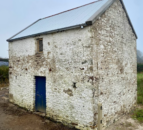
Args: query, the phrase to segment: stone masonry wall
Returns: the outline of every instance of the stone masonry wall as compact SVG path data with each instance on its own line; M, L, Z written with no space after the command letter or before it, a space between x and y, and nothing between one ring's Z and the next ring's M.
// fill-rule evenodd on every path
M10 69L10 101L15 103L32 111L35 109L35 76L46 76L46 112L47 116L65 124L69 124L78 128L85 130L94 129L97 125L97 115L98 117L97 106L98 102L103 103L103 125L107 126L119 118L122 113L127 112L131 109L136 102L137 77L136 62L136 38L127 19L126 15L119 0L117 0L95 23L94 25L81 29L74 29L63 32L40 36L38 37L20 40L9 43ZM36 53L36 38L43 38L43 53ZM73 83L76 83L76 88L73 87Z
M76 127L81 129L86 128L92 129L96 124L95 118L93 112L95 110L97 114L97 108L93 99L95 85L93 85L93 48L91 44L91 36L90 27L82 29L71 30L63 32L41 36L38 38L43 38L43 53L36 53L36 38L29 38L21 40L16 41L9 43L10 69L10 101L15 103L32 111L34 110L35 104L35 76L46 76L46 112L47 116L65 124L69 124ZM76 83L76 88L72 87L74 82Z
M122 115L122 113L129 112L136 102L137 90L137 70L136 63L137 65L136 52L136 38L133 32L128 20L125 12L120 1L116 0L112 6L97 20L91 30L92 32L92 43L94 46L93 52L94 52L93 60L94 68L98 70L94 72L94 76L98 77L97 83L98 89L99 89L95 95L95 100L98 96L99 98L99 103L100 101L103 105L103 126L107 126L112 123Z

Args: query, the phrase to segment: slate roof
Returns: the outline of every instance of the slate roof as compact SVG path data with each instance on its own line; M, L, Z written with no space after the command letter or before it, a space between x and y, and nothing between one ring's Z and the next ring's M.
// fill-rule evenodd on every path
M76 8L59 13L51 16L40 19L30 25L24 29L7 40L8 42L29 37L36 36L44 34L55 33L53 32L58 32L70 29L83 27L91 25L95 22L97 18L101 15L112 5L115 0L99 0ZM131 22L125 7L123 2L124 1L120 0L126 13L130 24L136 36L137 37L136 33Z

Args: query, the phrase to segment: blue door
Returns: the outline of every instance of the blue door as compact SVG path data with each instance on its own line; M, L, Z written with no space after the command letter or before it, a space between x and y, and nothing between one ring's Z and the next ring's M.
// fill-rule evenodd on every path
M35 107L36 111L40 112L44 112L45 114L46 110L46 78L44 77L39 77L37 76L35 77L36 81L36 93L35 98L36 96L35 103Z

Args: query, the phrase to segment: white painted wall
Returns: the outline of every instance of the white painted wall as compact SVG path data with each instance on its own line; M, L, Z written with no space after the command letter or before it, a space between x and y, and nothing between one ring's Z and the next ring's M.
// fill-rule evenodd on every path
M96 96L99 96L99 100L103 105L103 125L106 126L110 125L112 123L125 113L129 112L136 102L137 96L137 67L136 44L136 38L133 32L126 15L124 10L119 0L117 0L96 22L92 28L93 36L94 52L94 58L93 60L94 64L94 68L98 67L97 71L94 72L94 76L99 77L98 83L99 91Z
M95 22L94 26L90 26L83 29L76 29L63 32L40 36L38 38L43 38L44 50L42 54L36 54L36 39L37 37L20 40L9 43L10 67L10 101L15 103L32 111L34 110L35 104L35 76L46 76L46 102L47 108L46 112L47 116L52 118L65 124L69 124L78 128L87 130L93 129L97 124L97 103L100 102L103 104L103 125L106 126L112 123L115 119L119 118L122 113L130 110L136 102L136 90L137 86L136 73L136 39L128 22L127 18L119 0L118 0ZM73 82L77 82L77 88L73 88Z
M10 93L14 98L10 100L15 103L32 111L35 105L35 91L34 76L46 76L46 102L47 108L46 112L48 117L52 117L56 120L61 122L65 122L76 125L76 127L87 127L92 126L94 122L93 109L93 94L92 90L94 87L90 82L90 77L93 76L92 52L91 51L92 49L90 35L91 37L90 27L82 29L71 30L59 33L52 34L48 35L40 36L40 38L43 38L43 54L36 54L36 38L30 38L9 43L10 53ZM77 82L77 88L73 88L73 82ZM64 92L69 89L72 94Z

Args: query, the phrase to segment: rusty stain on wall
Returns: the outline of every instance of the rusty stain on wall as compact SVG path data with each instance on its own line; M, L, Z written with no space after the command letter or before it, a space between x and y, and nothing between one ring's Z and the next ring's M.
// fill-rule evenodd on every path
M71 89L67 89L69 90L63 90L63 92L64 92L70 96L73 96L73 93Z

